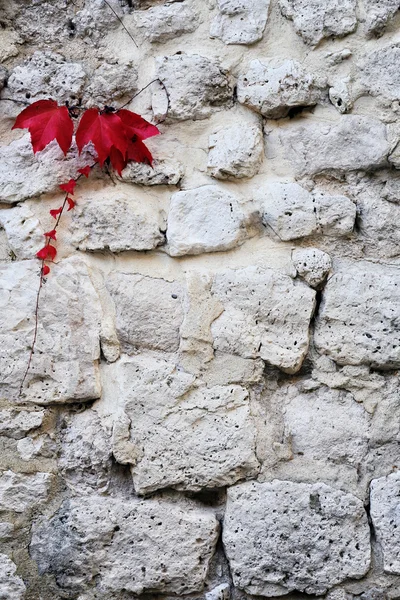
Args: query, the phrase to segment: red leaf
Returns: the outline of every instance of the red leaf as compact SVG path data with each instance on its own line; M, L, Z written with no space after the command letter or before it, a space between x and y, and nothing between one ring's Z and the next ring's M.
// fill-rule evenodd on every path
M55 247L48 244L38 251L36 255L38 259L44 260L49 259L53 261L57 253L57 251Z
M100 166L103 166L105 160L109 157L112 146L119 150L124 157L126 153L128 145L128 140L123 123L118 115L114 113L100 113L96 107L85 111L80 121L76 136L76 141L79 151L82 152L83 147L92 142L97 153Z
M42 271L42 276L45 276L49 274L50 272L50 267L49 267L46 265L44 265Z
M74 179L70 179L68 183L64 184L62 184L59 186L61 190L73 195L74 194L74 190L76 185L76 181Z
M134 136L138 136L142 140L146 139L153 136L160 134L160 132L157 127L148 122L144 118L137 114L125 109L121 109L116 113L120 118L124 126L126 131L129 138L133 138Z
M56 231L57 230L53 229L51 231L44 233L44 236L50 238L54 240L56 240Z
M67 210L68 211L69 211L75 207L75 203L71 198L67 197L67 199L66 199L68 203L69 207Z
M55 138L65 155L71 145L73 133L73 123L70 117L68 110L65 106L60 106L53 100L40 100L35 102L21 112L18 116L12 129L21 128L27 128L31 136L31 141L34 153L43 150Z
M78 172L85 176L87 178L88 178L91 168L91 166L86 166L78 170Z
M56 209L53 209L49 211L51 216L56 219L57 219L57 216L61 214L62 210L63 210L61 206L60 208Z
M112 166L117 172L121 177L122 170L123 170L127 164L127 159L123 156L119 150L118 150L113 146L110 151L110 161Z
M149 150L141 140L137 139L129 143L127 155L127 159L131 161L148 164L152 167L153 159L152 155Z

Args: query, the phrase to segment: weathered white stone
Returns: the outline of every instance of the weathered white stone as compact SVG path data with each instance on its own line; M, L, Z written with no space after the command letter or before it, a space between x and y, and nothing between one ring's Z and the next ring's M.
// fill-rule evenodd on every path
M181 2L151 7L145 11L136 11L134 14L136 25L139 30L143 30L143 34L151 42L164 42L170 39L174 39L181 35L190 33L196 30L199 24L199 19L196 13L187 2Z
M219 13L212 21L210 29L210 36L219 38L227 44L252 44L262 39L263 33L267 22L270 0L218 0L218 7Z
M279 0L281 11L284 16L293 21L294 28L299 35L301 35L305 42L311 45L316 45L324 38L334 36L342 37L354 31L357 25L356 14L356 0Z
M226 128L221 128L210 136L209 141L209 149L207 168L209 174L214 178L223 180L228 179L236 180L245 177L252 177L259 171L264 155L263 133L259 124L251 124L245 121Z
M318 228L323 235L338 237L350 234L353 230L357 212L356 205L348 197L336 195L334 196L317 191L313 193L313 197L315 204Z
M121 176L116 174L117 179L127 182L145 186L162 185L177 185L185 174L185 169L181 162L173 160L155 159L152 166L147 165L143 163L130 162L122 172Z
M24 598L26 589L24 582L20 577L16 575L16 565L4 554L0 554L0 598L3 600L21 600Z
M171 487L176 489L198 491L204 488L212 488L230 485L244 477L257 474L259 466L255 453L255 427L251 419L248 392L242 387L237 385L204 387L193 389L194 377L178 370L175 364L144 356L130 359L126 358L106 368L105 377L112 377L118 383L119 397L125 404L124 410L130 421L131 456L125 461L132 464L131 470L136 491L141 494L153 492L158 489ZM115 455L119 454L118 443Z
M181 285L175 282L168 282L162 279L146 277L141 275L124 273L113 273L108 280L107 285L115 304L116 312L116 328L122 351L130 354L135 353L137 348L147 348L172 352L177 351L179 344L179 332L183 319L183 311L184 291Z
M400 75L396 67L400 59L400 44L393 44L373 51L365 56L359 63L357 77L365 90L373 96L382 97L391 100L398 100L400 96Z
M377 541L383 553L384 571L388 573L400 574L400 546L399 542L400 516L400 504L399 500L400 492L400 472L397 471L387 476L371 480L371 492L370 496L371 510L371 517Z
M207 185L192 190L177 192L172 196L168 218L167 231L168 251L171 256L180 256L188 254L200 254L204 252L211 252L227 250L239 245L248 237L246 225L248 221L241 207L237 197L223 188L215 185Z
M284 148L286 155L292 163L299 175L311 175L328 172L337 172L342 173L347 171L376 169L385 165L390 148L388 143L385 125L376 119L363 116L349 115L343 115L338 122L307 122L303 125L298 125L291 128L287 128L278 133Z
M35 310L37 291L39 283L40 264L37 260L14 262L0 267L0 389L2 397L18 402L25 401L43 404L89 400L100 396L97 367L100 351L99 343L100 325L100 306L98 297L90 280L87 266L79 258L71 258L51 267L51 273L41 291L36 347L22 393L19 390L28 362L35 326Z
M137 88L137 70L131 61L124 64L103 62L90 76L90 83L85 88L83 95L85 101L89 104L96 106L103 104L110 105L112 100L120 98L125 95L133 95Z
M15 529L13 524L8 522L0 522L0 540L3 541L10 539L13 537L14 529Z
M367 364L381 368L398 368L400 364L400 337L397 322L400 318L400 303L398 291L400 284L400 272L396 267L366 262L343 261L336 266L334 273L326 285L320 310L316 321L315 342L317 349L339 363L353 365Z
M53 476L48 473L36 473L32 475L17 473L9 470L3 472L0 478L0 510L9 510L21 513L32 508L37 505L46 501Z
M20 205L12 208L0 210L0 223L5 230L7 237L8 243L17 260L29 259L33 257L43 245L43 235L44 231L40 224L39 220L33 213L27 205Z
M120 252L130 250L151 250L164 243L165 239L161 231L166 229L165 219L162 213L149 202L143 202L143 198L134 196L130 197L122 194L117 197L107 193L102 199L96 196L95 201L90 200L78 204L73 213L70 228L72 235L71 241L78 249L92 251L108 249L112 252Z
M233 92L226 74L220 67L217 62L203 56L182 54L172 56L158 57L156 61L157 77L164 83L169 95L169 104L168 119L174 120L201 119L207 118L211 114L212 108L225 105L231 101ZM165 116L165 93L158 93L153 94L153 110L156 118Z
M238 101L267 117L275 119L285 117L293 107L315 105L326 97L326 90L327 85L325 77L317 77L307 72L305 68L296 60L286 60L280 64L274 59L261 61L257 59L252 61L247 69L239 76L237 91Z
M94 491L104 492L108 489L111 467L111 433L105 430L97 414L90 408L81 413L73 414L66 418L61 433L61 450L58 464L60 472L68 487L78 494L86 494Z
M29 553L38 564L40 573L53 573L59 587L77 592L86 590L87 586L96 582L96 587L100 592L163 593L182 594L201 591L218 537L218 522L212 512L188 501L150 499L145 501L114 497L103 497L93 495L66 501L50 521L40 523L35 527Z
M397 226L397 219L400 218L400 194L396 194L396 189L392 188L393 192L389 192L390 188L386 187L386 193L394 193L394 201L386 201L378 197L374 194L361 194L357 201L359 216L359 233L366 249L370 255L374 257L379 256L386 258L397 257L399 252L400 236L400 232Z
M102 0L86 0L81 10L74 10L71 20L74 26L73 31L78 35L84 39L88 36L96 43L100 43L103 37L112 29L120 26L120 22L119 18L124 15L121 11L121 4L116 0L107 0L108 4Z
M0 435L4 435L15 439L19 439L25 436L26 433L41 426L45 415L44 411L19 411L3 409L4 410L0 410Z
M365 13L365 19L366 29L369 34L381 35L389 21L393 18L400 8L399 0L363 0L363 4Z
M292 260L299 276L307 282L310 286L316 288L323 283L329 272L332 266L330 255L317 248L297 248L292 253Z
M52 459L56 457L58 448L56 443L46 434L33 437L27 437L20 439L17 443L16 447L19 457L23 460L27 462L31 461L34 458L50 458Z
M370 535L367 517L362 502L354 496L334 489L322 483L316 484L296 483L275 480L267 483L243 483L228 489L228 500L224 523L223 540L231 568L234 584L252 595L277 596L295 590L312 594L322 594L335 585L349 578L360 578L368 571L370 563Z
M396 204L400 204L400 179L388 179L386 182L384 187L381 192L381 197L389 202ZM399 168L400 166L400 160L399 162ZM399 150L400 152L400 147Z
M223 304L224 312L212 323L212 332L214 340L214 349L239 355L245 358L255 358L259 357L286 372L293 373L299 370L308 349L309 339L309 323L313 313L315 302L315 292L303 283L295 283L290 277L272 269L264 269L252 266L243 269L229 270L216 276L212 289L213 295Z
M34 154L32 148L29 134L5 146L0 147L0 202L10 204L18 202L46 193L58 191L59 184L64 183L77 176L78 169L94 162L93 157L85 150L80 157L74 145L65 157L57 142L53 141L41 152Z
M331 102L335 107L339 113L343 114L348 112L352 109L353 105L352 99L347 80L343 80L338 82L333 86L329 88L329 98Z
M389 161L396 169L400 169L400 142L394 149L392 153L389 155L388 159Z
M227 583L223 583L214 588L209 592L205 594L205 600L229 600L231 596L230 589L230 585Z
M333 66L339 64L343 61L346 60L352 56L352 51L348 48L344 48L344 49L336 51L330 51L325 54L325 57L329 66Z

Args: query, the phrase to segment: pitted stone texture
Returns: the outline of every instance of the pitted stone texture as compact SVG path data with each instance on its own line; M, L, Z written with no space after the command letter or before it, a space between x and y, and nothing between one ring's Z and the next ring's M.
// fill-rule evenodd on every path
M178 185L185 173L184 165L174 160L155 159L152 166L147 165L143 163L138 163L132 162L127 165L120 176L116 174L117 179L127 182L145 186L164 185Z
M279 134L287 156L299 175L312 175L329 172L347 173L347 171L376 169L385 165L390 148L387 138L386 128L383 123L375 119L363 116L343 115L338 122L315 123L311 122L289 128Z
M245 358L260 358L288 373L294 373L299 370L307 352L309 341L309 324L315 307L315 292L303 283L295 283L290 277L272 269L264 269L252 266L243 269L229 270L221 274L217 274L211 292L223 304L224 312L212 324L214 349L239 355Z
M400 7L399 0L363 0L366 22L366 29L369 34L381 35L389 22L395 15L398 11Z
M143 31L144 36L151 42L164 42L171 39L175 39L184 34L191 33L196 30L199 24L198 15L193 10L188 2L177 3L155 6L145 11L136 11L134 14L137 28Z
M183 54L179 55L160 57L156 59L157 77L164 83L169 95L169 102L168 119L180 121L190 119L205 119L212 113L212 108L227 105L232 99L233 92L226 73L222 70L217 62L203 56ZM153 97L153 110L156 117L165 115L165 94L156 93Z
M67 416L62 428L60 436L61 444L61 450L58 464L61 475L69 488L78 494L89 494L93 492L106 492L109 484L111 468L111 433L105 430L96 412L90 409L83 412Z
M239 102L260 113L265 117L275 119L286 117L292 107L313 106L325 98L327 84L324 78L315 76L307 72L297 60L286 60L279 65L275 59L262 61L258 60L251 61L248 69L241 74L238 81L237 94Z
M17 260L30 259L43 247L43 235L44 231L39 220L33 213L27 205L24 204L11 208L0 210L0 223L6 232L8 243Z
M201 387L193 390L194 377L177 369L175 364L144 356L123 360L106 368L105 375L118 382L119 396L125 403L125 412L130 421L131 454L124 461L132 464L131 470L136 491L141 494L151 493L158 489L170 487L181 490L199 491L204 488L215 488L230 485L243 478L257 474L259 466L255 453L255 427L251 419L248 391L239 385ZM118 444L114 454L119 455Z
M255 200L261 209L263 223L271 228L274 233L283 241L293 240L317 234L339 237L351 233L353 229L356 215L356 205L345 196L330 196L317 191L312 194L296 183L288 183L274 182L257 189L254 195Z
M356 0L279 0L281 11L284 16L293 21L294 28L299 35L301 35L305 42L314 46L318 44L322 39L333 36L342 37L354 31L357 25L356 14Z
M264 147L262 131L260 125L244 121L228 127L220 129L209 137L209 151L207 167L208 172L213 178L224 180L234 180L253 176L258 173L264 157Z
M37 51L21 65L16 66L11 73L8 82L8 96L25 102L28 97L30 102L51 98L61 104L68 100L73 104L75 99L81 96L86 82L86 74L82 67L79 63L67 62L63 56L49 51Z
M357 76L362 86L367 92L373 96L382 97L391 100L398 100L400 96L400 75L396 67L400 59L400 43L380 48L366 55L359 63Z
M395 267L364 262L343 261L335 267L335 272L326 285L320 310L316 321L315 336L315 343L318 350L327 355L340 364L358 365L365 364L384 369L398 368L400 364L400 335L399 331L400 311L400 303L398 290L400 286L400 271Z
M336 82L335 85L329 88L329 99L331 103L335 106L339 113L343 114L348 112L352 109L353 105L353 101L351 92L348 83L347 79L340 81Z
M0 435L2 435L16 439L21 439L30 431L38 428L41 426L45 414L44 411L19 411L3 409L4 410L0 410Z
M166 500L151 499L144 501L114 497L103 497L95 495L66 501L50 521L40 523L35 527L29 553L38 564L39 573L51 573L55 575L58 586L76 593L83 592L96 582L96 589L104 593L130 592L138 595L145 592L158 593L185 594L200 591L203 586L210 560L213 555L218 536L218 523L213 513L193 503L176 499Z
M179 346L179 332L183 319L183 312L184 290L180 284L175 282L168 282L163 279L151 278L136 274L120 273L113 273L107 283L107 287L113 299L116 310L116 328L123 352L134 354L136 350L145 348L170 352L175 352Z
M267 22L270 0L218 0L218 7L219 13L211 23L210 36L219 38L227 44L252 44L262 39L264 30Z
M137 70L132 63L123 64L103 62L94 72L91 76L89 85L85 87L84 94L84 98L88 104L94 106L110 104L112 100L118 99L125 95L132 95L137 89Z
M86 401L99 397L98 362L100 351L99 342L101 313L99 300L91 282L86 265L79 258L71 258L51 266L51 275L42 289L41 296L36 347L21 396L19 390L27 365L35 327L35 309L40 267L37 260L16 262L0 267L0 303L1 307L0 322L0 392L2 397L17 402L27 401L42 404Z
M207 185L191 190L178 192L172 196L168 218L167 233L168 251L171 256L178 256L228 250L242 243L248 236L246 225L248 221L239 203L238 198L223 188L215 185Z
M85 150L79 157L75 145L65 157L57 142L53 141L41 152L34 154L32 148L29 134L5 146L0 147L0 202L11 204L38 196L44 193L59 192L58 186L77 176L78 169L93 163L93 157Z
M22 513L46 501L53 476L48 473L36 473L32 475L17 473L9 470L2 473L0 477L0 510L8 510Z
M233 583L251 595L278 596L295 590L312 594L322 594L335 585L349 578L360 578L368 571L370 563L370 535L367 517L362 502L354 496L334 489L322 483L314 484L296 483L275 480L269 483L244 483L228 489L228 501L224 524L223 541L231 567Z
M16 565L4 554L0 554L0 596L1 600L23 600L26 589L25 585L22 579L16 575Z
M317 248L298 248L293 251L292 256L292 260L299 276L312 287L317 288L324 282L332 266L332 262L330 256L326 253Z
M142 251L151 250L164 243L165 239L161 231L166 229L165 220L161 212L150 203L144 202L142 197L127 197L123 194L113 198L109 192L102 198L95 197L95 201L88 201L80 204L75 208L70 226L70 230L72 234L71 242L79 249L88 251L109 250L113 252L120 252L130 250Z
M364 252L368 250L368 254L374 258L379 257L389 258L398 256L399 252L400 236L400 231L397 225L397 219L400 218L400 206L398 202L400 199L400 193L393 187L395 194L394 201L387 201L383 200L373 193L363 193L357 200L359 218L358 222L359 226L359 233L364 245ZM390 191L390 188L386 186L386 192Z
M103 37L112 29L120 26L120 20L123 15L123 11L121 4L118 0L108 0L108 5L102 0L85 0L82 10L74 10L71 16L76 34L84 39L88 36L96 43L100 43ZM125 9L126 13L130 9L126 7ZM113 10L109 9L111 5Z
M385 477L371 480L371 493L370 497L371 507L371 516L377 541L383 553L384 571L388 573L400 574L400 546L399 541L400 519L400 472L394 472Z

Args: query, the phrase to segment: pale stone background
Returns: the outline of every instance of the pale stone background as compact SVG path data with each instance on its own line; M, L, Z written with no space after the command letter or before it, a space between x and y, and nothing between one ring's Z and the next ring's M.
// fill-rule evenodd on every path
M305 599L307 594L330 600L393 600L400 597L400 232L400 0L109 0L136 41L137 48L104 0L1 0L0 7L0 596L1 600L163 600L183 596L195 600L249 600L253 596ZM120 106L157 76L166 85L170 106L162 86L155 82L128 106L160 126L162 135L147 142L155 158L154 169L131 163L119 177L97 170L76 188L77 209L63 218L58 237L58 258L43 289L36 354L21 397L18 392L32 341L39 263L34 257L53 221L47 212L63 199L58 187L92 159L90 147L79 159L74 147L65 158L55 142L34 157L26 131L10 131L15 117L27 102L49 97L86 106Z

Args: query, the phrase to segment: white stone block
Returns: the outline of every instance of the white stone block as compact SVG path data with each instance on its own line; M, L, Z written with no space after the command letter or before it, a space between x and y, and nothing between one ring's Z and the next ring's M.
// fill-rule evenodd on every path
M22 579L16 575L16 565L4 554L0 554L0 592L2 600L22 600L25 596L26 588Z
M218 0L218 8L219 12L211 23L210 32L210 37L218 37L227 44L240 44L245 45L252 44L262 39L264 30L267 22L270 0Z
M378 544L383 554L384 571L393 574L400 574L400 473L394 472L385 477L371 480L371 517Z
M214 178L224 180L231 180L252 177L258 173L264 157L264 151L263 134L260 125L253 125L244 121L228 127L221 129L211 135L209 139L209 150L207 168L208 173Z
M22 474L9 470L3 472L0 478L0 510L7 511L14 511L18 513L22 513L40 504L43 504L47 499L53 476L48 473Z
M292 253L292 260L299 276L312 287L316 288L325 280L332 266L332 262L330 256L317 248L297 248Z

